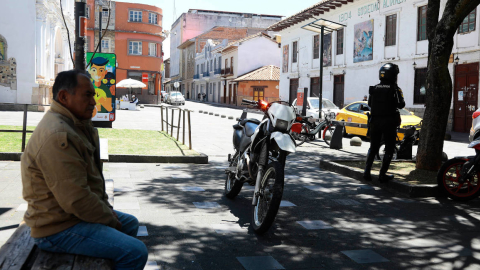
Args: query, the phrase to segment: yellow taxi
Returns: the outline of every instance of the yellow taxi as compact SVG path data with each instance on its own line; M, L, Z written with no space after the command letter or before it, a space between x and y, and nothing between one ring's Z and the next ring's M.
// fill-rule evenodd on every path
M339 121L343 121L355 123L367 124L368 117L365 113L370 111L370 107L366 101L359 101L350 104L346 106L337 113L336 120ZM422 118L416 116L411 112L405 109L399 109L402 121L401 128L408 126L414 126L419 130ZM345 126L345 134L351 134L361 136L366 136L367 132L367 128L362 128ZM402 140L404 136L403 132L398 134L399 139Z

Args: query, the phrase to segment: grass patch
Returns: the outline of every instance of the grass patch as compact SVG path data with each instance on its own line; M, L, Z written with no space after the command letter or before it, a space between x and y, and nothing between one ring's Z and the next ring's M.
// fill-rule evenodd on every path
M159 131L145 130L115 129L98 128L100 138L107 138L109 143L109 154L138 155L151 155L174 156L196 156L200 154L195 151L189 150L188 146L181 144L164 132ZM0 135L0 152L21 152L21 147L22 133L1 133ZM0 126L0 130L22 130L21 126ZM27 130L34 130L35 127L27 127ZM27 142L31 135L27 133Z
M416 169L416 164L412 161L398 162L392 162L387 173L388 174L392 174L396 177L394 179L399 181L413 185L426 184L437 184L437 172L424 170ZM363 170L365 167L365 161L342 161L337 163L351 167L357 168ZM381 167L381 161L375 161L372 167L372 174L378 175Z

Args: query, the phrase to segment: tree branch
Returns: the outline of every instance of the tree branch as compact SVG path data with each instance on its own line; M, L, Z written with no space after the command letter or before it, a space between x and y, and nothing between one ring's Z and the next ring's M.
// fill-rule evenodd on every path
M429 43L428 47L429 57L431 54L432 44L434 39L436 35L436 28L438 23L440 8L440 0L430 0L428 1L427 12L427 23L426 27L427 31L427 36Z

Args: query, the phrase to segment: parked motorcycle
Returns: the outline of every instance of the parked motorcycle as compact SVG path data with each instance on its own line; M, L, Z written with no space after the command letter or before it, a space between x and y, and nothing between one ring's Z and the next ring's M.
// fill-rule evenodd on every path
M242 99L242 105L252 105L265 113L262 121L247 118L247 110L243 112L237 124L234 125L233 144L235 151L234 155L228 154L229 167L226 171L225 192L226 197L232 199L236 197L245 183L255 187L252 202L252 227L257 234L263 234L270 228L273 223L279 208L283 194L284 182L284 170L287 155L296 151L296 143L289 133L296 116L293 109L287 102L277 101L270 103L263 101L253 101Z
M445 162L441 167L437 175L438 188L449 197L454 200L461 201L467 201L478 197L480 189L480 185L479 181L480 175L480 140L477 140L470 143L467 147L475 149L476 154L475 156L461 157L456 157Z

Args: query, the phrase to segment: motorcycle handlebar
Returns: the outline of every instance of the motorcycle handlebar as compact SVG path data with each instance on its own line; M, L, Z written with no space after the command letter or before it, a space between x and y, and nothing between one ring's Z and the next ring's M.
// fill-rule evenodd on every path
M256 101L249 100L245 99L242 99L242 102L245 103L255 105L259 102Z

